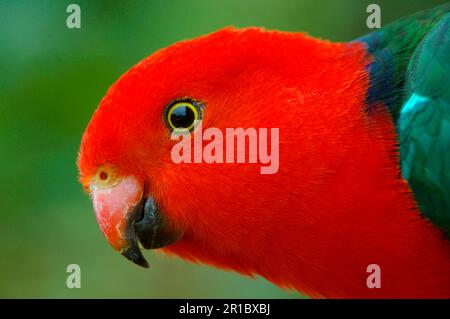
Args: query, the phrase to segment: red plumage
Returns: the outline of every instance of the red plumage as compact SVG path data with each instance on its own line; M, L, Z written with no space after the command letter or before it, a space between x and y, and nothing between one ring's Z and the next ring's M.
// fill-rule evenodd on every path
M99 167L110 164L120 177L131 175L147 184L146 190L160 205L172 226L185 232L183 238L162 250L188 259L247 274L258 274L281 286L293 288L314 297L450 297L450 246L444 235L421 216L409 187L401 178L394 127L390 115L380 110L370 115L365 112L368 81L366 70L370 57L361 44L337 44L311 38L303 34L266 31L254 28L238 30L229 28L194 40L181 42L157 52L136 65L113 85L95 113L83 137L78 164L83 185L87 188ZM169 152L175 142L170 140L162 115L166 105L178 97L192 97L205 103L203 128L280 128L280 164L277 174L261 175L257 164L174 164ZM374 263L380 265L382 273L382 288L370 290L366 285L366 266Z

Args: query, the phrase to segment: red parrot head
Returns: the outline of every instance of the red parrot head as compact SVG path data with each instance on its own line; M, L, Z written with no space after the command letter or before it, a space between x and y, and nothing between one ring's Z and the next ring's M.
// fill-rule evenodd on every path
M282 287L294 288L311 296L324 297L449 296L448 270L450 263L448 243L437 229L421 216L408 184L401 178L398 156L398 141L391 115L382 101L370 101L373 87L370 69L392 70L376 63L363 42L333 43L297 33L270 31L255 28L241 29L227 28L192 40L179 42L146 58L126 72L109 90L94 114L82 138L78 162L81 183L91 195L97 220L104 235L113 248L138 265L148 267L139 246L149 249L159 248L192 261L198 261L250 275L257 274ZM365 277L368 267L374 264L383 269L383 289L372 289ZM375 86L377 92L383 96L386 92Z
M310 141L325 133L330 124L326 117L326 106L330 99L324 92L333 91L341 77L330 78L328 83L323 82L322 69L336 69L331 62L325 66L330 57L341 54L341 46L313 39L304 35L267 31L254 28L240 30L228 28L206 36L178 43L155 53L134 66L111 87L94 114L83 136L78 161L81 182L92 197L97 220L106 238L113 248L140 266L148 266L139 249L138 242L145 248L162 248L190 259L202 259L223 267L233 268L243 272L253 271L261 260L266 258L271 245L282 245L284 230L293 221L289 214L292 208L290 198L295 198L297 204L310 195L315 186L309 183L319 174L326 174L314 159L331 159L333 154L325 136L319 146ZM280 128L279 170L276 174L264 175L260 173L260 165L245 163L175 163L170 155L177 141L170 138L173 129L185 128L193 132L197 129L192 123L200 119L203 129L216 128L223 132L228 128ZM322 105L325 117L314 115ZM347 65L350 73L358 67L357 63ZM292 144L296 149L295 154L290 153ZM242 267L250 263L253 270ZM277 239L269 239L277 232ZM303 219L300 213L295 218Z

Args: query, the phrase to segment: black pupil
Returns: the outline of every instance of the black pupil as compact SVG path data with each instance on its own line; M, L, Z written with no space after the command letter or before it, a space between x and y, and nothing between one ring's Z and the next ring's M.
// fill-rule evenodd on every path
M179 105L172 111L170 116L170 120L172 124L175 128L188 128L194 123L195 119L195 114L193 110L189 107L185 105Z

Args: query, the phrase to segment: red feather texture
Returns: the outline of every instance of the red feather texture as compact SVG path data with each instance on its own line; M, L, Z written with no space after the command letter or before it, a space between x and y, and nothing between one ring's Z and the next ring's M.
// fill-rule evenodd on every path
M146 182L149 192L157 201L172 224L186 232L182 240L162 250L192 261L201 262L249 275L260 275L280 286L291 288L315 297L450 297L450 247L442 232L421 217L408 185L400 176L395 132L390 116L379 109L374 115L364 112L368 82L366 67L371 59L361 44L340 44L314 39L303 34L268 31L254 28L246 29L227 28L206 36L179 43L157 52L136 65L113 85L95 113L83 137L79 160L81 179L86 187L99 165L113 165L121 175L133 175ZM174 99L188 96L205 103L203 128L280 128L280 164L278 174L261 175L256 164L174 164L169 153L175 142L170 140L162 115L165 107ZM369 289L366 284L368 264L378 264L381 268L381 289Z

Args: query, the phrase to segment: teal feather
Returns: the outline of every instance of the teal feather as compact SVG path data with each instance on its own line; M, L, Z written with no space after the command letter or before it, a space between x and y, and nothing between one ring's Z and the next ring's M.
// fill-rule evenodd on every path
M357 40L365 43L374 60L369 69L371 84L367 98L369 111L378 101L382 101L389 108L396 125L400 148L400 163L403 177L409 182L423 214L437 225L450 232L450 3L400 20L378 31Z

